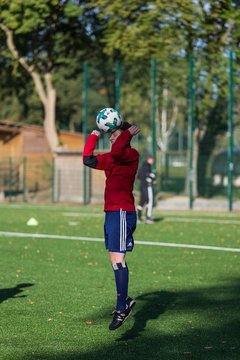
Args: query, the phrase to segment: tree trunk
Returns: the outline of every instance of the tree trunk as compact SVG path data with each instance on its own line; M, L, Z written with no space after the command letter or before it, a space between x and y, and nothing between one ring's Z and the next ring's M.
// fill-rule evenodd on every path
M193 198L196 198L199 194L199 180L198 182L199 176L199 163L200 145L201 141L204 136L206 132L206 129L203 129L195 128L193 134L193 155L192 166L193 174L192 185L193 183L192 192ZM185 188L185 193L189 195L189 172L188 175L186 179ZM190 154L188 151L188 165L189 163L189 158ZM188 169L189 171L189 166Z
M207 168L208 162L214 148L216 135L213 132L209 131L204 134L204 135L201 140L199 146L199 153L197 166L198 176L198 184L197 184L199 192L200 195L205 196L207 193L207 185L206 181L207 177Z
M199 194L204 196L208 194L207 181L207 168L209 160L214 148L216 143L216 139L217 135L221 134L225 134L227 130L227 124L225 120L226 116L227 102L225 97L219 96L214 107L211 110L208 115L206 124L204 129L200 135L198 163L197 162L198 184L198 190ZM224 121L220 122L221 117Z
M196 128L193 133L193 189L192 187L193 196L195 199L198 195L197 178L198 178L197 167L198 158L199 154L199 130L200 129Z
M4 24L0 23L0 28L5 32L7 40L7 46L11 53L18 62L29 74L32 78L34 82L37 93L40 99L44 109L44 128L50 149L52 152L58 149L58 137L56 127L56 115L55 117L56 109L56 91L52 83L52 74L47 72L44 76L44 83L39 73L35 71L34 65L29 65L25 59L26 58L21 57L15 45L13 38L13 31L6 27Z
M47 92L46 90L47 95L46 102L44 105L44 111L45 115L44 122L44 127L47 139L50 147L52 151L56 150L58 148L59 142L56 129L56 91L52 84L52 78L51 74L46 74L45 77L46 86Z

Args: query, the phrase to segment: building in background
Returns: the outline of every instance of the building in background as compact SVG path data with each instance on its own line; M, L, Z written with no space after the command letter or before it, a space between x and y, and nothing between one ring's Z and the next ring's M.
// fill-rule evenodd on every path
M77 170L77 161L80 168L82 165L81 158L84 139L83 134L79 133L64 131L59 131L59 150L55 153L51 153L43 127L24 124L20 124L7 121L0 121L0 200L10 196L12 198L22 194L26 197L36 197L36 194L42 194L43 199L52 197L51 193L54 191L54 186L61 184L58 178L61 174L70 172L69 165ZM53 197L57 199L60 195L59 188L57 192ZM58 169L54 168L56 162Z

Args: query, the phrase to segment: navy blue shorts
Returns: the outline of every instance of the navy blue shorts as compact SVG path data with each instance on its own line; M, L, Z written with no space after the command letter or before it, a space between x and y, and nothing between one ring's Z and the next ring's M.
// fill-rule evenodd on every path
M105 214L105 222L104 226L105 242L106 249L111 252L115 252L124 253L127 251L132 251L134 246L133 234L136 228L136 211L124 211L120 209L119 211L107 211Z

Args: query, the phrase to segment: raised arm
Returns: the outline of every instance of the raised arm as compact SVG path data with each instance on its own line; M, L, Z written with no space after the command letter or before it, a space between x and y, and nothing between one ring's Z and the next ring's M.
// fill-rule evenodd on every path
M138 152L130 146L130 142L133 136L139 134L140 130L137 126L133 125L127 129L123 131L122 132L119 136L114 144L112 145L111 152L112 157L119 160L123 162L132 162L138 160L139 156Z
M109 162L109 153L103 154L99 154L95 155L94 152L98 140L100 135L100 132L96 130L93 130L91 134L88 136L83 152L83 164L94 169L105 170L108 168Z

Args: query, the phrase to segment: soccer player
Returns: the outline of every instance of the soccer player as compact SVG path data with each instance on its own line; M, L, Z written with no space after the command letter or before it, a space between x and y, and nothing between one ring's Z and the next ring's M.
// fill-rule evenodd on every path
M105 246L109 253L110 259L115 276L117 295L116 307L112 314L113 318L109 326L109 330L114 330L121 326L131 313L132 309L136 301L128 296L128 286L129 274L127 264L125 259L126 251L132 251L134 246L133 234L136 227L136 212L134 202L133 189L136 173L138 168L139 154L137 150L131 147L130 142L133 136L137 135L141 131L138 127L124 122L122 125L110 134L111 149L108 153L94 155L94 150L100 135L99 130L93 130L87 139L84 149L83 156L83 164L92 168L105 171L106 180L104 198L105 224L104 223Z
M139 202L137 207L138 213L138 223L142 222L142 213L144 205L146 205L146 223L151 224L154 222L151 218L152 214L153 202L153 183L156 179L155 175L152 171L152 166L154 159L150 154L145 161L143 163L138 173L138 177L140 181L140 197Z

